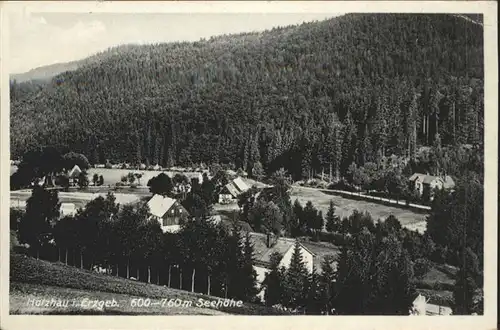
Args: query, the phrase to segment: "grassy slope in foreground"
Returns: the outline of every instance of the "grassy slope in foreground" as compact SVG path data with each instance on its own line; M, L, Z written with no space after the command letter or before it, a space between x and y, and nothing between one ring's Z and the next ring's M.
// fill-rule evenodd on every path
M242 307L223 307L212 309L195 307L199 299L212 301L218 298L160 286L111 276L94 273L90 271L40 260L17 254L11 254L10 269L10 312L18 314L45 313L54 313L54 310L48 311L34 309L27 305L28 299L35 297L49 299L53 298L60 299L76 299L80 301L84 298L95 300L111 299L115 298L120 304L120 308L113 308L105 310L106 313L115 314L141 314L176 315L182 314L199 315L233 314L252 315L276 315L282 313L274 309L252 304L244 303ZM192 302L192 306L175 308L156 306L152 307L134 308L130 306L131 299L139 297L149 298L153 301L160 301L164 299L178 299ZM75 314L93 313L98 314L103 312L91 311L81 308L76 308L61 312Z

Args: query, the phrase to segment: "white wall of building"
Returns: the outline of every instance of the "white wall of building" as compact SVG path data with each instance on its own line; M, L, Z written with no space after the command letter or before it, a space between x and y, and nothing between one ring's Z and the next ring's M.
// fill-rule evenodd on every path
M304 264L307 270L311 273L312 273L313 267L313 255L302 247L303 246L300 246L300 250ZM293 254L294 250L294 246L292 246L284 255L280 263L280 267L283 267L288 268L290 264Z

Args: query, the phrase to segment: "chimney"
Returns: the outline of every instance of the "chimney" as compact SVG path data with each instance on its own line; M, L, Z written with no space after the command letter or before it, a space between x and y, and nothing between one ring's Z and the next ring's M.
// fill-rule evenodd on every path
M276 244L277 240L277 236L274 234L270 232L268 232L267 235L267 240L266 244L268 248L270 248L274 246Z

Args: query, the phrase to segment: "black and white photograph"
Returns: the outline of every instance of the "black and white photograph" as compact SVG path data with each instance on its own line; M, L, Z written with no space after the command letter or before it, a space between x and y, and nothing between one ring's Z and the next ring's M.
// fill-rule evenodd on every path
M494 2L467 12L375 12L355 10L244 12L93 11L72 11L69 2L52 11L29 9L29 4L10 4L2 40L8 44L8 65L4 66L2 99L8 149L2 151L2 193L9 204L9 214L2 208L2 237L10 243L2 246L3 260L8 260L6 310L9 315L272 316L292 317L321 316L321 322L335 322L335 316L485 316L485 269L496 273L496 262L486 255L485 235L496 235L496 200L487 210L485 184L497 178L486 174L485 128L498 125L486 117L486 94L498 89L485 86L486 10L497 10Z

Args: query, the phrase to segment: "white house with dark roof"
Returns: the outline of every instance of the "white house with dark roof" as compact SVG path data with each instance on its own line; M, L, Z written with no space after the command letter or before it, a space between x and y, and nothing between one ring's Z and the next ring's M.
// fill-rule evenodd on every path
M421 197L426 190L431 200L433 199L432 193L434 189L442 189L451 190L455 187L455 183L453 179L449 176L434 176L426 174L419 173L415 173L408 179L412 183L412 187Z
M147 204L149 208L150 216L149 220L154 220L159 222L163 232L176 232L180 230L180 226L182 221L188 218L189 215L186 209L176 200L169 197L156 194L149 200Z
M296 240L294 239L281 237L277 238L273 235L268 235L254 232L250 232L249 236L254 249L254 269L257 274L257 282L259 291L258 295L262 301L264 298L264 292L262 285L267 275L270 271L271 263L271 256L277 252L282 256L279 266L287 269L290 265L294 250ZM325 255L336 255L339 251L330 247L324 247L320 245L307 242L299 242L300 250L304 264L309 273L312 273L314 267L319 272L321 272L321 263ZM336 263L331 266L336 267Z
M75 184L77 181L82 171L78 165L74 165L74 166L68 173L68 177L70 181L70 184Z

